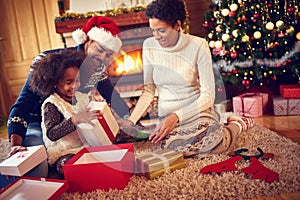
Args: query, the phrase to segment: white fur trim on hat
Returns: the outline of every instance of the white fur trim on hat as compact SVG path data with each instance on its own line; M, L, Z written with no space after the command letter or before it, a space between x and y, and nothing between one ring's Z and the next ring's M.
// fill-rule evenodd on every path
M118 53L122 45L121 39L118 37L111 34L111 32L107 31L103 28L93 27L87 34L91 40L94 40L98 42L102 45L111 50Z
M72 32L72 36L76 43L78 44L82 44L86 42L87 40L87 36L84 31L81 30L83 29L78 29Z

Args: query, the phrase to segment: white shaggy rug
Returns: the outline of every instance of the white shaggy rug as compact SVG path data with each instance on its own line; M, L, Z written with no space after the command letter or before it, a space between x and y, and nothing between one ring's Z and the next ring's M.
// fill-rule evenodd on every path
M251 153L256 153L256 149L259 147L266 153L272 153L276 156L270 160L258 160L265 166L279 174L279 181L271 183L256 179L252 179L244 173L239 171L222 173L223 174L200 174L199 171L204 166L226 160L230 157L226 154L214 155L207 158L199 158L195 157L186 159L186 167L163 175L153 180L149 180L145 177L136 175L132 177L127 187L123 190L111 190L107 192L100 190L88 193L81 194L77 193L65 193L61 196L60 200L71 199L150 199L230 199L252 199L259 196L271 196L276 194L300 191L300 145L269 130L257 124L255 127L247 131L238 141L236 148L248 148ZM0 139L0 150L1 160L8 149L7 140ZM241 161L236 164L239 169L249 165L249 162Z

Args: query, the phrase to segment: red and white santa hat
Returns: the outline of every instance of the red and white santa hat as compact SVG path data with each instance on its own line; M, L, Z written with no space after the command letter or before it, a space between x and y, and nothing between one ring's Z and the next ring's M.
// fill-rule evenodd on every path
M86 24L81 28L83 29L78 29L72 33L72 36L76 43L81 44L83 44L89 40L93 40L98 42L102 45L111 50L117 53L120 49L122 44L121 39L117 36L120 32L119 28L118 27L113 20L107 17L101 16L95 16L91 18L90 18Z

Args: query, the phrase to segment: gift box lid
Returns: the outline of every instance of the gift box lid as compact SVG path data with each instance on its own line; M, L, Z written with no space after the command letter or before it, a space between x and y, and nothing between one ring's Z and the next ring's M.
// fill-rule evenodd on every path
M0 163L0 173L6 175L17 176L21 176L23 175L29 171L42 162L46 159L47 159L47 155L45 147L42 145L36 145L38 146L33 146L27 147L27 150L21 151L18 152Z
M53 200L58 198L67 190L69 186L67 181L65 180L52 179L44 178L22 177L20 177L10 184L7 187L0 191L0 199L3 200L37 200L48 199Z

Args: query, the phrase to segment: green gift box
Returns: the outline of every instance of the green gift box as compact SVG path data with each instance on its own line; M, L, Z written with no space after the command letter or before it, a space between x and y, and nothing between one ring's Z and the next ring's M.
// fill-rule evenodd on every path
M138 174L142 174L150 179L154 179L156 177L160 176L165 173L171 172L177 169L181 169L181 168L185 167L185 163L183 154L169 149L165 149L157 152L151 152L147 154L139 156L136 157L136 169Z

